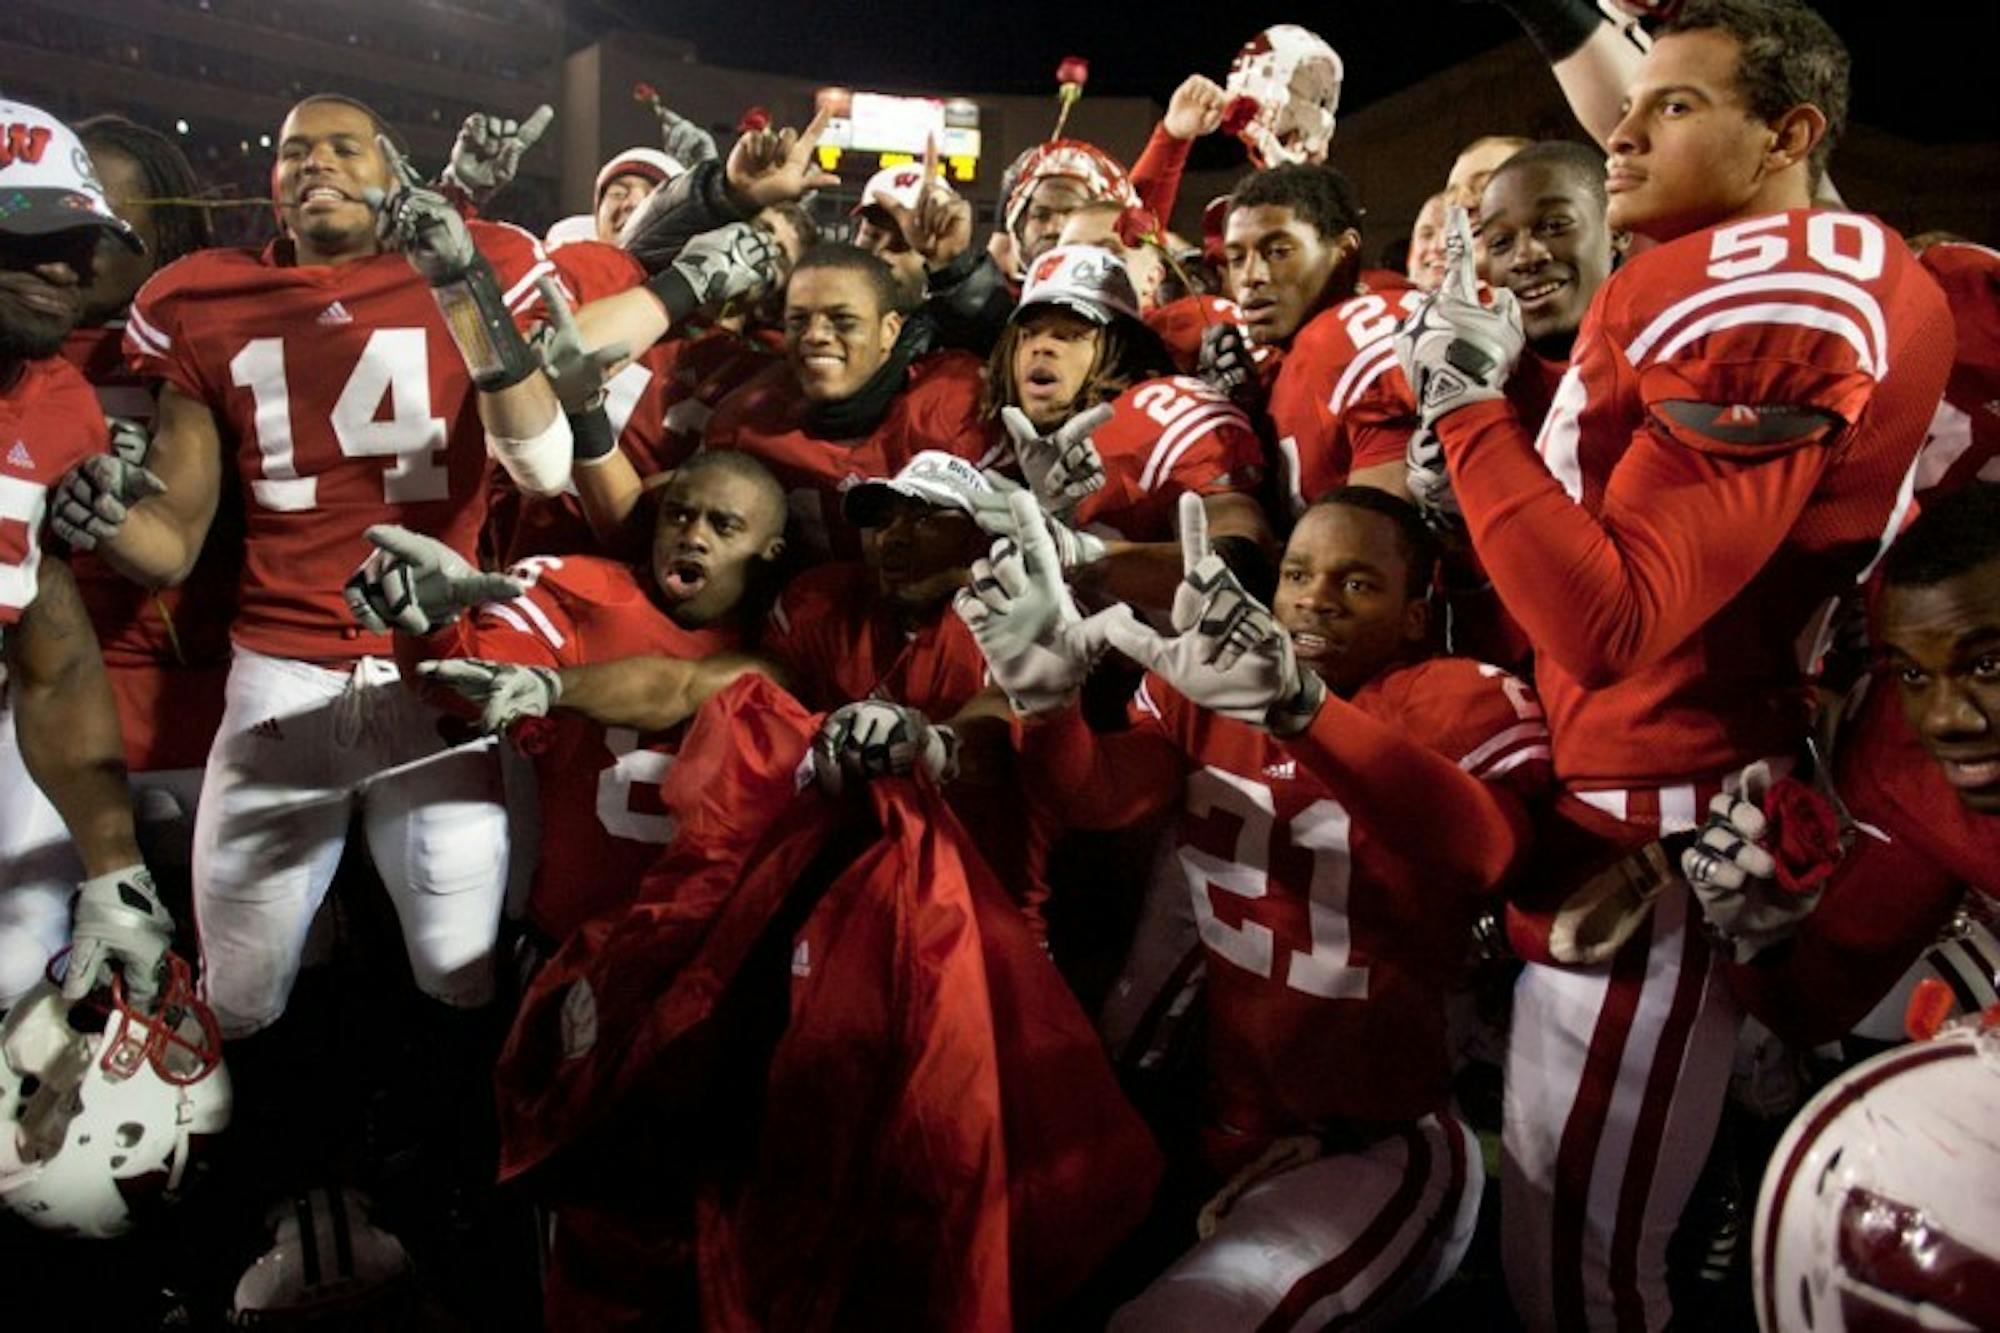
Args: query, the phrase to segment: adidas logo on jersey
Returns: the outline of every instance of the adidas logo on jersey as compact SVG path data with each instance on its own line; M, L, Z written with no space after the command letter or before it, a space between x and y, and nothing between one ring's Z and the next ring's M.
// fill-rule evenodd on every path
M340 301L336 300L321 311L316 322L322 325L344 325L352 322L352 318Z
M1278 780L1293 780L1296 776L1296 761L1287 760L1276 764L1268 765L1264 771L1267 778Z
M27 470L32 470L35 465L33 457L26 448L24 441L17 439L13 443L6 456L7 462L10 466Z
M272 716L250 727L250 734L274 741L280 741L284 739L282 731L276 718Z

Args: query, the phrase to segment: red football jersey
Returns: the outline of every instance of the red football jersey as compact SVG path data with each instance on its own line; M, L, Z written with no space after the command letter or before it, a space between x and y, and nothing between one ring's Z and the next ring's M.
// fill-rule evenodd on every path
M388 639L356 626L341 594L341 585L370 550L362 534L368 525L393 522L437 538L470 557L483 515L487 454L471 381L427 286L401 254L383 254L343 264L299 267L276 241L262 253L217 249L194 254L159 271L142 288L130 312L125 347L135 369L205 403L215 413L243 484L246 536L235 642L269 655L328 662L389 653ZM533 237L512 226L471 222L471 234L496 271L510 308L525 324L540 306L533 280L556 271Z
M879 425L863 438L839 441L817 438L804 426L806 404L788 364L772 365L722 400L703 434L706 447L735 448L756 456L770 468L789 493L792 537L815 556L851 559L859 553L859 537L841 514L841 495L861 481L892 476L922 450L941 450L987 466L999 456L979 412L983 383L982 361L968 353L951 351L922 358L911 367L908 381Z
M1219 324L1234 324L1247 343L1249 337L1242 310L1234 301L1222 296L1198 294L1183 297L1156 308L1145 315L1144 322L1161 340L1177 372L1191 376L1198 371L1201 343L1207 328ZM1268 384L1277 371L1282 355L1281 349L1271 345L1250 343L1252 357L1264 382Z
M1904 717L1892 678L1873 679L1854 717L1843 725L1836 741L1836 785L1855 819L1917 849L1925 859L2000 902L2000 817L1973 812L1959 798Z
M1377 1125L1414 1119L1439 1108L1450 1094L1444 999L1463 962L1477 899L1443 881L1422 855L1424 839L1359 823L1282 740L1195 706L1157 676L1148 675L1134 704L1134 724L1163 734L1184 759L1186 783L1172 854L1161 871L1186 883L1209 961L1207 1066L1211 1119L1247 1134L1286 1134L1345 1120ZM1469 659L1439 658L1384 672L1356 693L1350 705L1480 778L1531 796L1547 784L1548 738L1539 707L1525 682Z
M49 488L81 460L108 448L108 429L91 387L70 363L58 356L22 362L13 383L0 389L0 627L16 623L35 598Z
M1391 336L1397 325L1422 298L1422 292L1406 287L1388 287L1353 297L1314 316L1294 334L1269 395L1268 409L1285 499L1295 517L1315 499L1344 484L1355 470L1402 459L1408 436L1415 423L1414 413L1386 415L1391 400L1365 393L1381 376L1396 366Z
M1973 479L2000 481L2000 252L1973 244L1944 243L1928 246L1918 259L1944 291L1956 324L1956 353L1950 376L1927 435L1917 480L1917 493L1949 491Z
M128 766L135 773L203 766L221 716L242 549L242 519L231 487L223 496L204 547L187 579L177 586L148 590L121 575L95 552L71 551L70 565L97 637L118 707ZM151 426L155 409L154 388L128 366L123 350L125 322L121 318L99 326L76 328L66 341L62 353L91 383L103 412Z
M551 941L563 941L586 920L624 905L675 830L659 798L659 787L679 746L683 727L659 734L601 726L573 713L558 711L538 735L534 753L541 813L540 859L527 903L527 916ZM438 655L475 657L561 669L643 655L695 660L737 646L740 637L732 627L684 630L653 602L643 576L626 565L594 557L572 556L525 559L509 571L529 585L520 599L486 604L429 642Z
M1507 606L1535 646L1538 687L1549 710L1558 775L1567 789L1647 788L1696 782L1795 747L1807 721L1804 671L1827 608L1876 558L1908 509L1917 451L1950 365L1952 324L1940 293L1896 235L1871 217L1798 209L1692 234L1654 248L1616 271L1597 293L1576 339L1574 357L1533 446L1507 403L1479 403L1442 417L1437 428L1475 547ZM1674 410L1689 403L1720 409L1706 422ZM1818 443L1827 420L1838 422L1828 443Z
M1246 414L1198 378L1179 376L1146 380L1125 391L1112 403L1113 415L1092 437L1106 471L1106 485L1077 504L1074 523L1099 533L1140 543L1176 540L1178 496L1187 491L1202 495L1242 492L1255 493L1263 477L1263 447ZM1019 470L1004 428L995 425L995 438L1007 453L996 464L1018 477Z

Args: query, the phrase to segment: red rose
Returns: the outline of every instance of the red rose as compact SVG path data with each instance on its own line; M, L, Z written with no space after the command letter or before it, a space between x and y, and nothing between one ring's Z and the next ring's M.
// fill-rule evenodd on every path
M1840 821L1831 803L1821 792L1793 777L1778 778L1764 798L1763 808L1769 826L1765 841L1776 863L1778 884L1787 892L1801 895L1819 892L1842 857Z
M1219 129L1221 133L1234 137L1240 134L1256 116L1258 105L1254 99L1239 95L1230 99L1225 106Z
M1153 211L1142 206L1135 205L1124 208L1116 222L1116 233L1121 244L1129 248L1153 241L1160 231L1158 216Z
M760 105L753 105L744 111L737 128L739 134L756 133L767 129L771 123L771 116L767 109Z
M659 100L659 94L653 86L645 82L639 82L633 86L633 96L636 101L654 103Z
M1082 88L1087 82L1089 73L1088 61L1081 57L1072 55L1064 57L1059 65L1056 76L1060 85Z
M556 739L558 727L556 720L543 716L530 716L518 719L508 730L508 736L519 752L530 757L538 756L546 752Z

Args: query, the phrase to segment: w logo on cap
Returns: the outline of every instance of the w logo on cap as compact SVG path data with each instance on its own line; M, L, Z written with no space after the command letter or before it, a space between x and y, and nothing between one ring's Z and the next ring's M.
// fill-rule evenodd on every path
M33 165L39 163L52 139L52 131L47 125L34 125L16 122L6 125L4 136L0 136L0 170L10 166L17 160Z

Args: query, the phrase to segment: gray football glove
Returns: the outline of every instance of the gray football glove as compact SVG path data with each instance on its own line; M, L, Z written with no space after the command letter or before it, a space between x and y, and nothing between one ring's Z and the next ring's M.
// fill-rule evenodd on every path
M536 280L548 317L531 340L566 415L578 416L602 406L608 377L631 355L628 343L616 342L593 348L587 347L567 301L554 278L546 274Z
M390 167L393 184L387 192L370 186L363 191L364 201L377 212L377 233L385 249L401 252L434 287L465 274L478 254L462 216L445 196L428 186L386 136L377 135L377 143Z
M109 984L114 966L121 975L126 993L138 1007L148 1008L162 987L164 960L172 941L173 922L159 898L152 876L143 864L136 864L86 880L80 885L74 909L71 946L61 991L66 999L78 1000L99 986Z
M1469 404L1501 398L1526 343L1518 307L1512 291L1496 288L1491 306L1481 304L1469 223L1464 209L1454 205L1447 210L1446 271L1439 289L1425 298L1400 325L1393 338L1394 351L1418 404L1422 425L1428 429L1442 416Z
M559 674L555 669L471 658L428 661L418 664L418 673L426 680L449 689L481 708L481 729L489 733L503 733L522 718L546 717L562 698Z
M1290 637L1271 612L1248 593L1208 544L1205 512L1199 496L1184 493L1179 507L1185 578L1175 594L1171 617L1176 636L1168 638L1141 621L1124 605L1112 608L1102 632L1109 643L1141 666L1154 670L1194 703L1209 710L1281 736L1294 735L1308 726L1325 700L1325 685L1316 673L1298 663Z
M907 776L919 770L941 784L956 776L959 740L950 725L934 724L919 711L879 699L848 703L830 713L822 724L813 745L815 775L822 790L833 796L884 776Z
M1259 379L1253 353L1246 336L1239 326L1227 322L1208 325L1203 331L1198 353L1196 375L1212 388L1240 404L1253 403L1259 396Z
M164 482L137 461L128 461L120 452L87 457L60 480L51 499L49 518L52 529L75 550L88 551L117 537L134 504L167 491ZM119 423L138 431L143 440L144 431L134 423ZM113 434L114 449L120 445L118 433ZM129 431L123 447L130 449Z
M662 127L663 150L684 167L691 170L700 163L718 158L721 154L714 136L705 129L663 105L657 105L655 109Z
M1462 515L1448 473L1441 443L1428 427L1419 426L1411 435L1406 445L1406 483L1412 502L1434 530L1447 531L1463 526Z
M1001 420L1012 441L1015 457L1032 493L1052 516L1067 521L1080 501L1106 485L1105 467L1091 436L1114 416L1113 406L1107 402L1073 417L1049 434L1043 435L1017 406L1003 407Z
M1109 553L1106 543L1094 534L1070 526L1052 515L1039 501L1034 501L1034 510L1049 537L1059 567L1063 573L1068 574L1104 558ZM1018 539L1017 519L1011 495L1020 494L1034 500L1032 494L1010 478L989 471L985 474L994 489L972 496L974 520L983 531L996 537Z
M1790 936L1817 905L1819 893L1788 893L1777 881L1777 862L1762 843L1770 824L1759 805L1771 782L1769 766L1761 761L1744 768L1737 793L1713 796L1706 821L1695 844L1681 853L1681 870L1697 897L1710 935L1722 942L1736 962L1748 962L1765 949Z
M521 596L526 586L510 576L480 572L443 542L396 525L377 524L366 529L365 536L375 547L342 588L352 614L366 629L387 634L392 628L416 635L428 634L455 621L462 610L487 602L509 600Z
M540 104L524 121L476 112L466 118L453 144L450 157L439 184L454 186L476 203L482 203L515 179L522 156L538 142L555 116L552 107Z
M773 234L749 222L735 222L698 235L689 241L670 267L693 290L698 308L714 310L737 298L753 298L782 283L784 253Z

